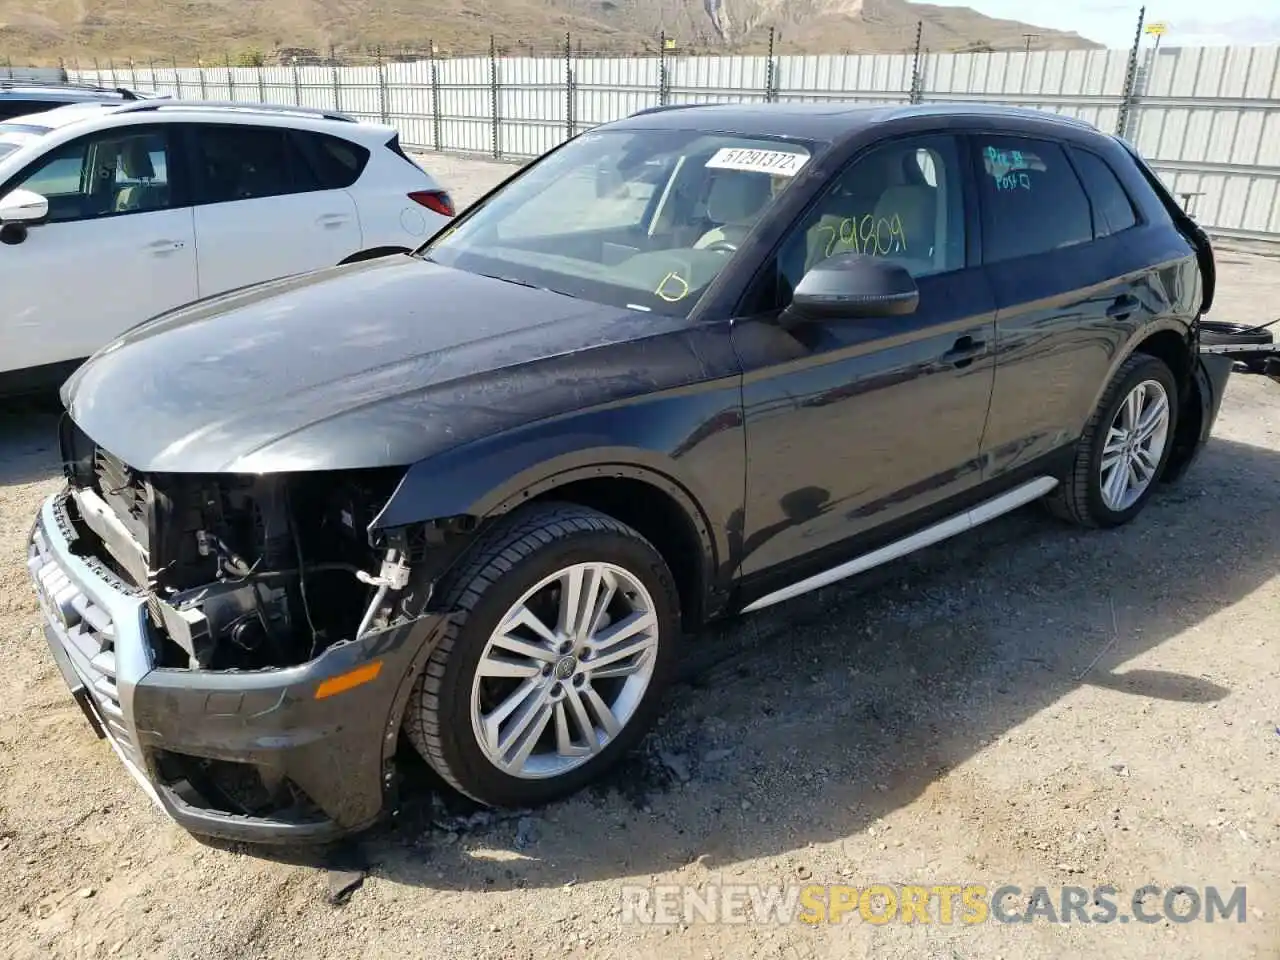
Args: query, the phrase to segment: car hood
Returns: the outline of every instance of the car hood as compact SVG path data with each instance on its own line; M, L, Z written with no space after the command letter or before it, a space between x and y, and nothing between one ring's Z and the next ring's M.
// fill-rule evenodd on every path
M92 440L138 470L164 472L268 472L398 466L497 429L592 402L594 390L618 396L618 375L594 379L581 361L584 352L652 336L676 325L674 319L602 305L397 255L257 285L182 307L135 327L92 356L63 386L63 399L71 418ZM584 376L567 377L565 361L571 357ZM622 374L639 389L644 378Z

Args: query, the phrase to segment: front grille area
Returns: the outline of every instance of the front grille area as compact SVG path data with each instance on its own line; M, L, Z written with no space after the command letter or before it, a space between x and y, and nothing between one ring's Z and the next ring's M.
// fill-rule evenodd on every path
M42 531L37 530L28 548L28 570L39 586L41 603L49 621L60 634L73 668L88 692L107 732L119 749L135 763L139 763L139 756L125 720L117 687L116 642L115 626L108 612L94 602L74 584L54 560Z
M144 548L148 545L148 491L145 482L118 457L99 447L94 450L94 475L98 492Z

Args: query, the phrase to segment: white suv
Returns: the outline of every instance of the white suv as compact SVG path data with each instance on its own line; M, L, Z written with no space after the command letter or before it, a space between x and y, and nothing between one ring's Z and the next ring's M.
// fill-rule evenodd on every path
M346 262L413 249L439 230L455 213L448 193L400 150L396 129L320 110L270 105L151 100L122 105L93 103L65 106L0 124L0 392L11 393L53 382L125 329L169 309L239 287Z

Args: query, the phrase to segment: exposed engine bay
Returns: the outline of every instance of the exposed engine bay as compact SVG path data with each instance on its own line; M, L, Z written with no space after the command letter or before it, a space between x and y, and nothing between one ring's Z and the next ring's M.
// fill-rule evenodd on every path
M131 585L146 591L159 666L217 670L282 667L309 661L334 644L363 634L389 614L388 595L408 585L408 556L404 544L370 543L369 524L394 490L403 472L399 468L271 475L144 474L136 472L64 419L61 435L63 458L83 548Z

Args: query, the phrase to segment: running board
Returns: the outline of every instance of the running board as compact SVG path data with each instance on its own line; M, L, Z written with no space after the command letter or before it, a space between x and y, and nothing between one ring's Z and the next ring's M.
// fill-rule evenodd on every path
M742 613L753 612L802 595L881 565L970 530L1042 497L1058 485L1057 478L1040 477L981 504L971 509L872 552L861 556L762 597L743 608Z

